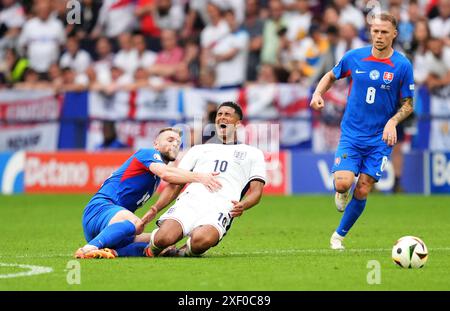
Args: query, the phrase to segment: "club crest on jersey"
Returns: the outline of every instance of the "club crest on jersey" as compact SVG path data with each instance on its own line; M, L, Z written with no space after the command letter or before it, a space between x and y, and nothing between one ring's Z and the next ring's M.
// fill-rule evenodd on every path
M378 70L374 70L370 71L370 72L369 76L371 80L378 80L380 76L380 74Z
M244 160L246 157L247 152L243 151L241 151L235 150L234 153L234 158L240 160Z
M394 75L394 73L390 72L384 72L383 77L383 81L387 84L391 83L393 79Z

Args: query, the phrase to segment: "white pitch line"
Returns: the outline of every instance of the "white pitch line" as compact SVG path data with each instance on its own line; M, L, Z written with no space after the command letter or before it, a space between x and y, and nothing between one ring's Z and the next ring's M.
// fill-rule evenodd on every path
M0 263L0 267L17 267L23 269L29 269L29 271L17 272L19 273L0 274L0 279L3 279L21 277L30 276L53 272L53 269L50 267L37 266L33 265L16 264L4 263Z
M339 251L333 250L326 248L328 249L281 249L261 250L245 252L215 252L212 254L223 255L233 255L237 256L244 255L268 255L291 254L317 254L321 253L323 254L346 253L362 253L385 252L390 252L393 248L373 248L351 249L346 249L343 251ZM72 258L73 254L54 254L50 255L13 255L9 256L1 255L0 258L4 258L19 259L26 258L30 259L37 258ZM428 248L429 252L438 251L450 251L450 247L440 247L436 248Z

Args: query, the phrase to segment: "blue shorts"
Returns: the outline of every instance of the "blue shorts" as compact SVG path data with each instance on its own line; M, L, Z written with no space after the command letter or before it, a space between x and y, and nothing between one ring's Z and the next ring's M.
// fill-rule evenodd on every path
M392 148L383 142L375 146L359 146L347 140L341 140L336 151L334 165L333 163L332 173L339 171L345 171L343 170L352 171L357 176L361 173L368 175L378 181L381 177L391 153Z
M87 205L84 210L82 222L83 226L84 235L87 242L91 241L94 238L106 227L107 227L111 219L120 211L125 209L125 208L114 204L112 201L105 198L99 197L93 197Z

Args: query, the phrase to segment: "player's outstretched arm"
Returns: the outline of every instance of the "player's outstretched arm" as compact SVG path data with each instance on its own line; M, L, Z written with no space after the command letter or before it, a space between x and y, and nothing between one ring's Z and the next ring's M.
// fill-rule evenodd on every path
M331 71L330 71L322 77L317 86L312 96L311 102L310 103L310 107L314 109L315 110L319 110L323 109L324 105L324 101L322 97L325 92L331 87L336 80L336 78L333 72Z
M183 189L184 185L168 184L161 193L158 199L152 206L148 212L141 218L142 226L136 231L140 230L139 234L143 232L144 228L149 222L153 220L158 213L167 206L178 196L182 189Z
M264 183L258 180L254 180L250 182L249 193L243 200L239 202L233 200L232 202L234 206L230 212L231 217L236 217L241 216L244 211L249 209L255 205L259 203L263 192Z
M197 182L202 183L206 187L212 192L217 191L221 188L221 184L216 177L219 174L215 172L206 174L204 173L193 172L175 167L173 167L160 163L152 163L149 168L151 172L158 176L163 180L169 183L176 184L184 184L193 182Z
M397 141L397 135L396 126L401 122L407 118L414 110L413 105L413 101L411 97L407 97L402 100L402 105L397 112L386 124L384 128L382 139L387 144L392 147Z

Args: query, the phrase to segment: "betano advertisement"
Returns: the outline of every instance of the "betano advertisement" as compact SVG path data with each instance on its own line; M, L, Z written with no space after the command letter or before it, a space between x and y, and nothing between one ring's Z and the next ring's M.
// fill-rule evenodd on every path
M103 152L89 153L81 151L78 152L36 153L27 152L0 153L0 193L4 194L21 193L95 193L104 181L116 169L133 153L129 152ZM331 152L321 154L302 151L285 151L275 154L266 154L267 172L267 183L264 192L268 194L292 194L333 193L333 178L330 171L335 157ZM450 193L450 153L422 153L418 152L405 154L404 168L402 184L407 193ZM393 189L394 175L392 164L388 163L379 182L376 186L379 191L389 192Z

